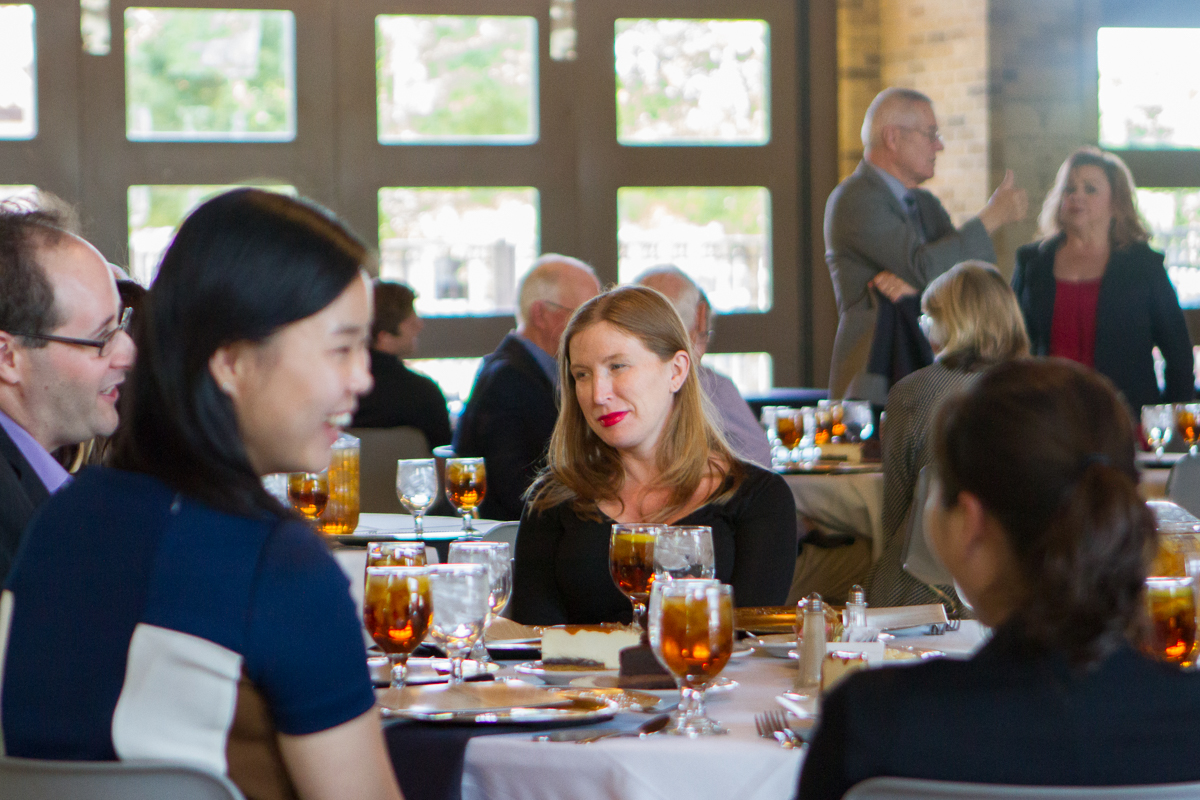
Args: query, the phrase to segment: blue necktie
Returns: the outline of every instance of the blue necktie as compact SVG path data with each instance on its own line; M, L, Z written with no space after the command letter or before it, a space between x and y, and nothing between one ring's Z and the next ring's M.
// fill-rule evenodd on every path
M904 199L904 203L908 217L912 223L918 238L923 243L927 242L923 226L920 211L915 196L910 192L905 194Z

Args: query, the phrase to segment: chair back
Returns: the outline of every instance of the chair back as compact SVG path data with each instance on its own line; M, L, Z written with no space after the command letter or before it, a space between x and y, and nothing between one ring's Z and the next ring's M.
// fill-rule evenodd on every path
M1200 456L1188 454L1182 457L1170 470L1166 487L1167 498L1182 507L1195 516L1200 516Z
M0 800L166 800L245 800L243 794L227 777L183 765L156 761L110 762L66 761L0 757Z
M396 494L396 463L398 459L413 458L432 458L431 451L423 433L415 427L402 426L391 428L351 428L347 432L360 439L360 511L370 513L407 513L401 506Z
M1200 783L1163 784L1138 786L1102 787L1083 787L1023 786L942 781L891 777L879 777L858 783L844 795L843 800L1080 800L1093 797L1099 800L1195 800L1200 797Z
M493 527L481 536L481 540L486 541L507 542L513 555L515 556L515 549L519 524L518 522L504 522Z
M904 570L917 579L929 585L947 585L953 582L952 577L929 546L923 520L924 516L923 512L930 488L933 471L932 466L925 466L920 471L905 525L906 535L902 562Z

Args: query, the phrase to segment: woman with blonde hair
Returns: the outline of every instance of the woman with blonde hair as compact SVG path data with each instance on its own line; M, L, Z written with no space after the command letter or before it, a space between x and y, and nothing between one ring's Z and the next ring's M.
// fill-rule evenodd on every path
M1164 256L1147 245L1149 236L1138 217L1134 199L1134 183L1127 167L1117 156L1090 146L1075 151L1063 164L1038 216L1042 239L1018 249L1012 284L1025 319L1033 354L1061 356L1094 368L1111 379L1135 410L1143 405L1190 400L1194 393L1193 357L1190 337L1174 289L1164 269ZM1157 346L1165 362L1165 391L1159 391L1152 353Z
M969 388L990 365L1029 354L1029 344L1021 314L1012 290L992 264L966 260L932 281L922 297L923 326L937 355L935 363L905 377L889 392L883 446L884 468L884 550L867 577L868 602L873 605L887 606L945 602L953 613L963 610L952 586L930 586L903 570L903 557L912 515L921 513L913 503L920 470L933 461L931 427L938 408L946 398Z
M512 618L530 624L588 623L630 620L631 606L609 577L608 552L611 524L640 522L712 526L717 578L733 585L738 605L777 605L785 600L796 558L796 515L791 492L779 476L737 459L710 420L696 374L688 336L676 311L657 290L625 285L600 295L578 308L564 332L559 354L562 394L559 416L550 444L547 465L529 491L517 541Z

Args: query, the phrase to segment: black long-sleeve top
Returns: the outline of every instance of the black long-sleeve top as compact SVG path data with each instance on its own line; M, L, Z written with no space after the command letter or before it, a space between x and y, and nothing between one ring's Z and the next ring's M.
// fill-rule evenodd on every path
M619 591L609 573L608 551L613 520L602 514L600 520L581 519L567 502L538 513L527 508L521 520L516 546L514 588L510 612L513 619L530 625L581 624L632 620L631 602ZM780 476L751 464L745 464L745 480L728 503L705 505L675 523L681 525L706 525L712 527L717 579L734 586L734 603L738 606L780 605L787 599L797 553L797 521L793 494Z

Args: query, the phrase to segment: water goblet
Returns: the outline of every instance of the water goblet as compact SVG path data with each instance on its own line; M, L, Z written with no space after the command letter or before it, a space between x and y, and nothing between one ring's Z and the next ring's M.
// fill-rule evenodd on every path
M483 564L447 564L428 568L433 610L429 631L429 638L444 650L451 660L450 686L463 683L463 662L477 639L482 636L489 607L490 582L487 569Z
M427 567L369 566L366 570L364 598L364 624L369 634L387 656L391 665L391 688L404 689L407 676L407 660L426 635L431 620L432 596Z
M419 539L423 537L423 516L434 503L438 492L438 483L435 459L398 459L397 464L396 489L399 502L414 518L414 531Z
M654 542L663 526L654 524L613 524L612 529L609 558L610 573L619 590L629 598L633 607L634 620L641 628L644 634L648 630L646 616L650 589L654 578Z
M869 401L843 401L842 403L845 432L844 439L850 443L857 443L862 442L870 438L874 431L874 418Z
M483 458L449 458L446 463L446 494L449 501L463 517L463 531L468 537L477 538L480 534L473 528L472 517L474 510L480 505L486 493L486 470Z
M487 624L505 608L512 593L512 566L510 545L506 542L496 542L472 540L458 540L450 543L447 563L468 563L481 564L487 567L490 586L489 593L489 612L487 618ZM486 663L491 661L484 643L484 637L480 637L472 649L470 657L477 662Z
M317 521L324 511L329 500L329 479L328 470L317 473L295 472L288 474L287 485L288 498L293 508L309 520Z
M665 526L655 540L653 553L655 581L695 578L706 579L715 579L715 561L711 526Z
M1171 440L1176 423L1174 409L1171 404L1151 405L1143 406L1141 410L1141 424L1146 442L1154 451L1157 457L1162 458L1165 447Z
M650 643L654 654L667 671L673 675L680 689L681 697L674 724L663 733L693 737L727 733L726 729L706 714L703 693L725 667L733 651L734 632L732 587L714 580L685 579L655 582L650 596Z

